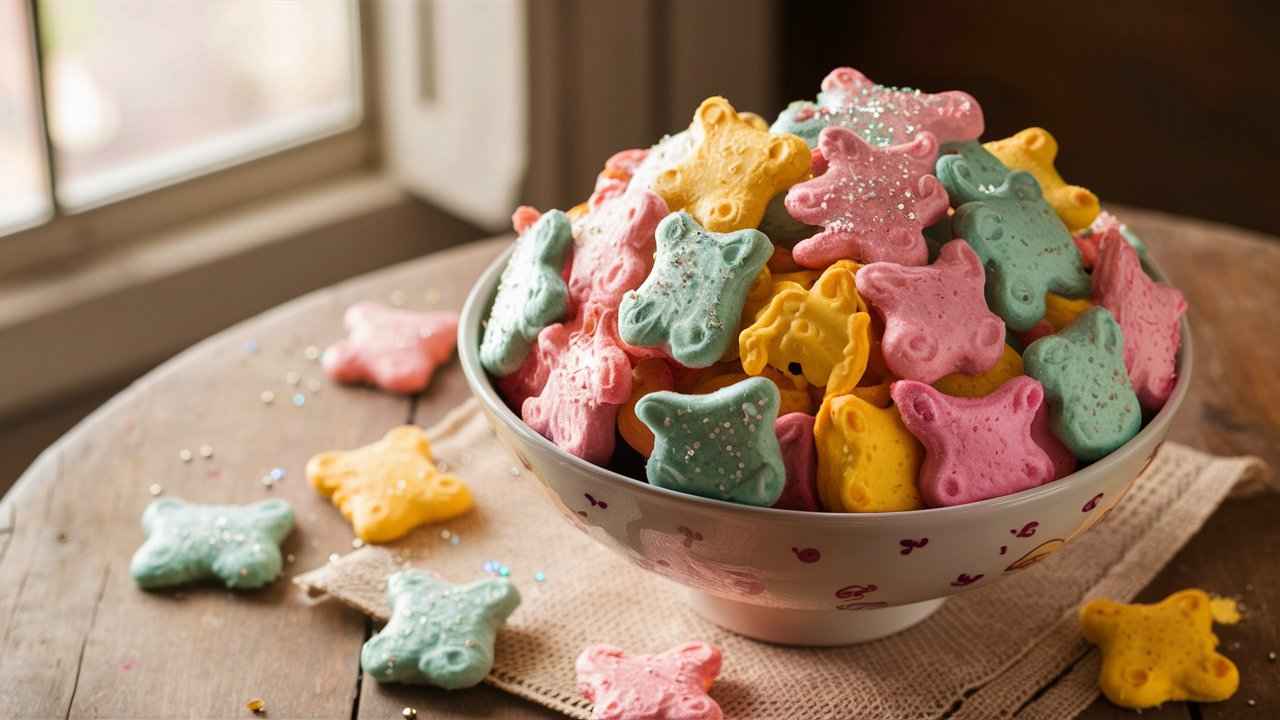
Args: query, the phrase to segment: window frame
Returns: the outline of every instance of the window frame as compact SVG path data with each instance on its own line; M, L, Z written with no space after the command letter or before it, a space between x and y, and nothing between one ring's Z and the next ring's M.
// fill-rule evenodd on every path
M36 34L39 18L36 0L28 0L28 14L31 19L32 49L36 56L37 94L41 111L41 133L46 161L47 188L53 207L51 215L0 236L0 282L16 274L37 274L84 261L99 254L185 224L196 223L223 212L239 209L309 186L376 167L381 159L378 113L377 33L378 9L374 0L356 0L361 115L357 122L348 127L299 139L296 143L264 149L192 172L189 176L78 210L60 208L54 189L56 167L47 131L42 62Z

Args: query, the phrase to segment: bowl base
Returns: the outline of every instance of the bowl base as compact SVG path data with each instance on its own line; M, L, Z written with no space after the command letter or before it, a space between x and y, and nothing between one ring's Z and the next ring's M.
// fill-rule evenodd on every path
M697 591L686 590L686 601L700 616L730 631L755 639L777 644L796 646L843 646L879 639L907 629L930 616L944 603L945 597L905 605L855 611L825 610L804 610L773 608L731 600Z

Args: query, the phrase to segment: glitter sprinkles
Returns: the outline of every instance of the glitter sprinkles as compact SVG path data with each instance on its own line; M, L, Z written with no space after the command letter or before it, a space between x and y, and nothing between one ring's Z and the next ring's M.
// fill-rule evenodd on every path
M305 395L301 393L297 393L293 395L291 400L293 405L297 407L302 407L305 405L306 399Z
M321 356L321 352L317 346L313 345L309 345L304 350L304 356L307 360L314 361L318 360Z
M265 390L260 393L259 398L262 403L266 405L270 405L274 402L275 398L275 393L269 390Z
M190 463L194 456L191 450L184 448L179 451L178 456L181 462L186 463Z
M510 573L510 569L506 565L494 560L489 560L484 563L482 567L484 571L488 574L499 577L509 577Z

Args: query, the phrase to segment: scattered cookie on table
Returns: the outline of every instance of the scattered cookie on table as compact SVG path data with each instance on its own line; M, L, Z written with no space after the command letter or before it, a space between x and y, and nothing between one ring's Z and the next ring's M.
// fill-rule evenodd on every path
M1213 702L1225 700L1235 693L1239 684L1239 673L1233 662L1216 651L1218 639L1212 631L1211 599L1203 590L1187 589L1175 593L1156 604L1123 604L1105 599L1092 600L1080 609L1080 620L1085 639L1099 646L1103 657L1098 686L1107 698L1116 705L1141 710L1172 701Z
M520 603L520 594L510 582L501 578L484 579L464 585L453 585L419 570L405 570L389 576L387 583L387 598L392 610L391 618L384 628L364 644L361 654L361 667L380 683L428 684L450 690L477 686L488 674L494 663L494 645L497 632Z
M401 426L390 431L378 442L350 451L333 451L321 453L311 458L306 467L306 476L317 492L328 497L352 525L357 537L366 543L386 543L403 536L419 525L446 520L468 511L472 506L472 497L466 485L456 476L441 472L434 463L426 433L416 426Z
M720 707L707 693L721 671L722 657L719 648L696 640L656 655L630 654L618 647L607 645L592 645L582 651L575 663L579 691L593 703L592 720L718 720L723 717Z
M349 336L327 349L322 356L323 369L335 382L350 383L368 382L387 391L414 395L427 387L437 367L446 361L452 353L456 342L458 314L447 311L417 312L391 308L364 301L349 308L343 318Z
M130 573L137 584L144 589L158 589L216 578L231 589L255 589L270 583L281 573L282 561L279 545L293 528L294 515L289 503L279 499L266 500L246 505L201 505L174 498L161 498L150 503L143 514L142 524L147 539L132 558Z
M656 392L641 398L636 407L636 414L655 435L655 448L646 465L646 477L653 485L692 494L766 507L776 502L784 487L786 476L774 427L777 417L779 394L775 385L765 378L752 378L706 395L684 395L672 392Z
M540 216L515 240L515 248L502 273L483 333L480 348L480 361L487 371L500 376L508 375L519 368L542 329L563 317L568 305L568 289L562 277L562 271L572 245L571 221L560 210L550 210Z

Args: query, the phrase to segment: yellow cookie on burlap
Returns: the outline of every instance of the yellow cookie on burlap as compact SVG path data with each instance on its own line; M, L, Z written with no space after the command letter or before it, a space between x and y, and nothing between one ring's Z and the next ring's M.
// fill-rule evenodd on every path
M704 228L713 232L725 232L758 227L770 198L803 179L809 172L810 152L804 141L795 135L770 133L737 113L727 100L718 96L705 99L695 112L692 129L700 139L690 156L678 165L663 172L655 179L652 189L665 200L670 212L685 210Z
M1227 699L1236 692L1239 682L1238 670L1232 661L1217 652L1218 639L1212 631L1211 599L1203 590L1188 589L1173 594L1156 604L1123 604L1104 599L1094 600L1081 607L1080 618L1085 638L1100 647L1103 658L1098 685L1109 700L1119 706L1137 709L1154 707L1168 701L1214 702Z
M1040 185L1044 199L1050 204L1069 230L1073 233L1089 226L1100 212L1100 203L1095 194L1083 187L1067 184L1059 174L1054 164L1058 151L1058 143L1049 132L1034 126L1002 140L985 143L983 147L995 156L1011 170L1021 170L1030 173Z
M424 431L416 426L403 426L392 429L378 442L350 451L330 451L313 456L306 466L306 476L316 491L328 497L352 525L356 535L365 542L384 543L400 538L419 525L446 520L462 514L472 507L473 501L468 489L458 477L440 471L433 461L429 442Z
M816 417L815 435L818 457L818 489L824 508L836 512L886 512L918 509L923 506L915 482L924 456L923 447L904 425L896 407L879 408L852 394L826 397Z

